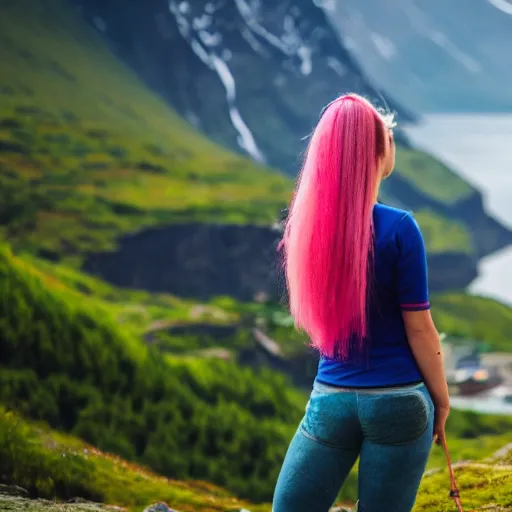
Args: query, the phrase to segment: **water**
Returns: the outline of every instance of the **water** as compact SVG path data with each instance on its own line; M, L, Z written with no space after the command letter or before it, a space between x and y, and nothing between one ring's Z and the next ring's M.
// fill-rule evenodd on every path
M483 193L486 210L506 226L512 228L512 115L486 115L464 114L450 115L441 114L427 116L421 125L407 127L406 131L415 144L440 158ZM512 247L509 247L482 260L479 268L480 276L470 286L470 292L495 298L512 305Z
M512 403L505 402L501 394L486 393L485 395L478 395L470 397L454 396L450 398L451 405L454 409L475 411L481 413L489 414L512 415ZM497 388L498 392L504 388Z
M407 127L407 132L414 143L445 162L483 193L485 209L506 226L512 228L512 115L476 115L428 115L421 125ZM492 297L512 305L512 247L508 247L482 260L479 267L480 276L470 285L469 290L473 293ZM469 397L455 396L451 398L453 408L472 410L483 413L512 414L512 404L505 402L504 396L512 393L512 373L508 365L502 364L501 369L506 380L502 386L477 396ZM499 358L490 362L494 365L500 362Z

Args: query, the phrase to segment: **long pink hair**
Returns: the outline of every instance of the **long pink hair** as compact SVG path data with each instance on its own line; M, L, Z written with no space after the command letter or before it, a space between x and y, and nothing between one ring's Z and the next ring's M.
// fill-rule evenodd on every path
M308 332L312 344L324 356L345 359L364 347L367 334L367 309L373 273L373 229L372 214L380 183L379 160L385 153L385 119L367 100L355 94L343 95L328 105L312 135L286 223L284 235L280 245L283 253L290 306L296 327Z

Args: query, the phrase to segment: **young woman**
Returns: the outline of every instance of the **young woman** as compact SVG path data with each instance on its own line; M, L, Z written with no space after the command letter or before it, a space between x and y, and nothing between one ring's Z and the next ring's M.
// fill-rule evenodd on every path
M312 136L290 211L281 247L283 252L291 311L297 327L305 330L321 356L317 375L304 417L289 447L275 490L273 512L328 512L349 472L359 456L359 512L408 512L412 509L434 436L442 440L449 411L449 398L439 337L430 315L425 248L419 228L411 213L376 203L380 182L391 174L396 160L391 118L380 113L367 101L354 93L338 98L326 107Z

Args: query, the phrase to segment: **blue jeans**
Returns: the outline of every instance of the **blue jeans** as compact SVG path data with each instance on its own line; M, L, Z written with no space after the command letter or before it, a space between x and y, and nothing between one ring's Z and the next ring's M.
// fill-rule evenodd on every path
M433 439L434 406L427 389L423 384L408 387L364 390L350 390L329 386L315 382L305 415L289 447L277 482L273 503L273 512L327 512L335 500L343 483L356 461L360 456L358 486L359 501L358 512L410 512L414 504L419 485L426 465Z

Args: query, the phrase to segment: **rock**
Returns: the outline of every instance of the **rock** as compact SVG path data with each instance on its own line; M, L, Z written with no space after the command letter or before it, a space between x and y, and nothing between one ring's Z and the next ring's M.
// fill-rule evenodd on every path
M328 512L357 512L358 508L357 503L355 507L356 508L350 509L342 507L335 507L329 510L331 511Z
M169 508L166 504L162 503L157 503L148 507L143 511L146 512L177 512L176 510L172 509Z
M358 510L358 503L356 503L355 507L350 509L342 507L343 506L335 507L331 508L329 512L357 512Z
M304 0L281 2L262 0L255 2L212 2L208 0L189 2L169 1L169 9L162 9L158 2L132 3L128 9L124 0L73 0L78 4L85 19L94 26L99 16L110 27L103 36L121 58L139 74L143 81L165 98L182 116L214 140L236 151L245 151L255 158L265 160L272 166L294 173L298 167L297 157L304 148L302 138L308 134L322 107L343 91L352 91L362 93L383 105L380 91L374 87L345 45L318 2ZM387 96L385 102L406 121L415 117ZM226 75L233 84L233 91L226 89ZM240 121L233 123L233 110ZM208 90L208 102L204 97L204 90ZM239 130L245 122L247 130Z
M172 293L181 297L205 300L221 295L227 295L240 300L251 301L261 293L276 299L281 294L276 282L276 270L278 263L276 249L281 233L269 227L188 223L148 229L122 238L115 252L88 254L83 269L118 286L155 292Z
M15 496L28 497L29 494L27 490L23 488L16 485L10 485L0 484L0 494Z
M155 293L171 293L182 297L208 300L215 296L226 295L245 301L251 301L263 295L272 300L279 300L285 292L284 280L276 250L281 233L272 227L190 223L153 228L123 237L115 251L106 253L91 253L85 259L84 270L117 286L145 290ZM457 253L441 253L429 255L429 285L433 292L465 288L477 275L478 258L469 254Z
M109 511L116 512L126 512L126 509L120 508L113 509L104 505L89 502L77 503L64 503L40 499L30 499L20 496L14 496L0 493L0 511L19 512L105 512Z

